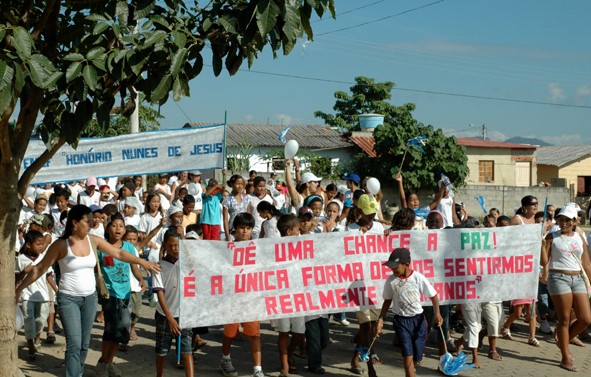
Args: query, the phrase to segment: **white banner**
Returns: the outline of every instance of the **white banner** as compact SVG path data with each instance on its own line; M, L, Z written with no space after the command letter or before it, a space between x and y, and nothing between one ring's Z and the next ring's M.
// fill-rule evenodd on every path
M222 168L225 156L225 127L221 125L202 128L147 132L104 138L81 139L76 150L68 145L63 146L42 168L35 176L31 183L35 184L83 180L90 176L101 177L111 177L132 175L153 174L164 172L197 169L204 170ZM40 139L30 140L21 169L21 174L29 166L46 150L46 146Z
M247 242L231 243L216 241L181 241L180 263L181 327L193 327L326 313L350 312L368 308L381 308L383 285L392 270L382 265L394 248L405 247L411 251L412 259L411 268L424 274L438 291L440 302L449 304L470 301L496 301L536 297L538 283L541 230L539 225L522 225L498 228L456 229L395 232L388 236L338 232L274 239L261 239Z

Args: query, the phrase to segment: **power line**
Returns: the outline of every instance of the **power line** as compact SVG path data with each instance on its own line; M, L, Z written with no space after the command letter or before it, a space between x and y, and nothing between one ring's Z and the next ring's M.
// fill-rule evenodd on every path
M518 103L533 104L551 106L588 109L591 109L591 106L568 104L564 104L530 100L513 99L498 97L475 95L459 93L426 90L398 87L394 87L394 90L404 91L418 93L449 96L485 100L493 100L497 101ZM246 70L240 69L239 71L271 76L281 77L311 81L332 83L350 85L356 85L359 83L353 82L318 78L289 74L276 73L253 70ZM203 64L209 66L211 65Z
M445 0L439 0L431 3L403 11L396 14L391 15L387 16L374 20L347 27L335 30L322 33L316 34L316 36L321 36L338 32L352 29L364 26L370 24L378 22L412 12L425 8L435 5L444 1Z
M370 7L377 4L384 2L386 0L380 0L369 4L345 11L341 13L338 13L337 16L342 16L346 14L354 12L365 8ZM329 19L327 18L323 18L319 19L312 22L315 23L323 21Z

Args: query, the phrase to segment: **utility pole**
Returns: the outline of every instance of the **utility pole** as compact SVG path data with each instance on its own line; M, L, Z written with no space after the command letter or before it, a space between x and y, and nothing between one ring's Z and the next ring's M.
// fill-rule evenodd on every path
M485 140L486 140L486 126L484 123L482 126L482 139Z

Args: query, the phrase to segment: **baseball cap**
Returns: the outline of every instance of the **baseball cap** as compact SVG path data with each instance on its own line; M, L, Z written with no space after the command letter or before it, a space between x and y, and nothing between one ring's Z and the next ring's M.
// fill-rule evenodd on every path
M388 261L382 264L393 269L397 267L400 264L410 264L411 258L410 251L406 248L395 248L390 255Z
M124 204L128 206L133 207L137 210L140 210L142 206L138 198L134 196L131 196L126 198Z
M560 216L564 216L570 219L574 219L577 218L577 210L572 206L566 206L562 208L556 217L557 218Z
M95 204L93 204L89 206L90 209L92 213L99 211L103 210L102 209L101 207Z
M320 177L315 176L312 172L307 172L303 174L301 180L303 185L309 182L318 182L322 180L322 178Z
M377 201L372 197L366 194L362 194L357 203L357 207L362 211L364 215L368 215L375 214L378 212L378 208Z
M192 170L188 172L191 175L199 176L203 174L198 170Z
M341 194L345 194L348 190L348 188L344 185L338 185L337 188L337 193Z
M169 217L175 214L175 213L182 212L183 209L181 207L175 206L170 206L167 214L168 216Z
M309 215L312 217L314 217L313 211L308 207L302 207L298 212L298 216L300 217L302 216Z
M86 186L97 186L97 180L96 178L91 176L92 177L88 177L86 181Z
M360 175L358 175L354 173L349 173L343 178L347 181L352 181L358 184L361 180L359 176Z
M99 188L99 192L100 191L102 192L106 190L107 191L111 190L110 189L110 186L106 184L103 185L102 184Z
M200 238L198 234L194 231L190 231L185 234L185 238L188 239L200 240Z

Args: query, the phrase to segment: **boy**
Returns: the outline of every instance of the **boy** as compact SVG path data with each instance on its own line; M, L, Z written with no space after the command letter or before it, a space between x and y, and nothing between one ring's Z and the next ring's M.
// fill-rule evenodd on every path
M312 210L308 207L303 207L298 211L298 215L300 222L300 234L313 234L316 226L316 222L314 220L314 214Z
M278 341L278 345L281 367L280 377L285 377L291 373L296 373L295 363L293 357L296 346L300 345L304 342L304 338L306 331L305 317L301 316L300 317L284 318L274 320L274 328L279 332ZM277 228L281 237L300 236L300 220L294 215L282 215L277 222ZM291 343L289 337L290 331L292 335Z
M243 322L243 334L248 337L249 344L251 349L251 354L254 366L253 371L253 377L265 377L261 367L262 361L260 333L260 325L259 321ZM232 364L230 354L232 338L237 336L240 324L234 323L224 325L223 339L222 344L222 356L220 362L220 366L222 373L225 377L234 377L239 376ZM255 221L254 217L248 213L240 213L234 218L233 225L235 232L234 242L250 241L252 238Z
M223 190L223 185L218 183L215 179L210 179L207 184L207 188L206 192L202 194L202 211L200 221L202 228L204 240L220 240L221 221L222 223L220 205L223 196L222 192Z
M161 269L160 273L154 273L153 284L153 291L158 295L158 303L155 314L156 326L156 359L157 377L162 377L164 373L164 362L174 338L181 337L181 342L176 347L180 347L181 357L184 367L186 377L194 377L194 363L192 355L191 342L192 333L190 329L181 329L178 323L180 312L180 302L179 283L180 265L177 261L179 257L179 237L176 227L171 227L165 232L162 242L162 247L165 252L160 262Z
M439 309L439 303L436 290L421 273L414 271L410 269L411 258L410 251L405 248L396 248L391 254L388 261L383 264L393 270L393 275L389 276L385 283L383 293L384 301L377 325L377 334L381 335L383 328L383 320L391 305L394 316L393 322L394 328L400 339L405 373L406 377L415 377L415 365L423 359L427 329L427 325L421 304L421 294L431 300L435 315L435 322L439 327L443 322Z

